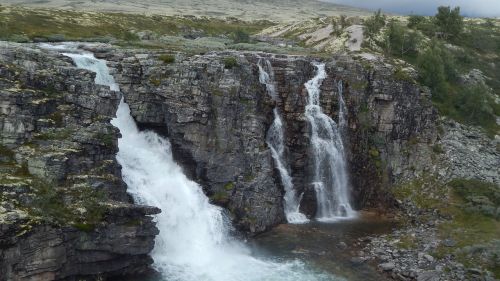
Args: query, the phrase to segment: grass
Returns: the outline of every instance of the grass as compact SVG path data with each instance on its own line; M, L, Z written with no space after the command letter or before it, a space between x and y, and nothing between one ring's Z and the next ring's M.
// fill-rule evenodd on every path
M473 208L467 207L473 198L482 197L480 196L489 198L496 208L500 207L500 187L490 183L477 180L465 179L455 179L448 183L451 189L451 193L449 204L441 204L440 212L452 218L452 219L439 225L439 236L443 239L451 239L457 243L454 247L447 247L443 245L438 247L434 254L438 257L443 257L447 255L453 255L462 263L468 267L483 267L491 271L495 274L496 278L500 278L500 260L498 255L500 254L500 218L496 218Z
M62 188L53 183L47 182L38 178L33 181L33 190L35 195L34 199L28 207L32 215L39 216L45 221L58 225L70 225L82 231L91 231L102 221L105 210L104 206L100 204L104 197L103 193L88 186L68 187Z
M500 205L500 187L494 184L472 179L455 179L446 184L442 184L433 176L427 175L420 179L415 180L393 187L392 192L397 199L403 200L407 199L413 202L420 208L438 210L440 214L450 219L438 225L438 235L442 240L451 239L456 243L451 246L441 245L431 253L434 257L443 258L448 255L452 255L460 262L469 268L477 268L482 267L494 273L496 278L500 278L500 217L496 217L483 211L484 201L477 201L477 198L487 198L493 209L498 209ZM412 249L416 244L415 237L405 236L400 239L398 246L404 249ZM479 202L479 205L473 205Z
M414 236L408 235L406 235L401 237L399 242L397 244L398 247L402 249L412 249L414 248L418 245Z
M260 21L248 22L235 19L229 20L201 17L155 16L148 16L136 14L113 13L79 12L64 10L32 9L17 7L10 7L0 11L0 38L4 40L15 39L21 39L55 41L82 40L97 41L107 38L113 38L127 42L139 41L138 36L129 30L150 30L159 36L166 35L179 35L196 31L208 36L231 36L238 32L248 34L253 34L273 24L267 21Z

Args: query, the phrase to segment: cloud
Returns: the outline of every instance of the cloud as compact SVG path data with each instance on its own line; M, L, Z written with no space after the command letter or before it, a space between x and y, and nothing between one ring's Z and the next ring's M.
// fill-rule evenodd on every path
M438 6L460 6L463 15L470 16L493 17L500 17L500 0L325 0L329 2L371 9L376 9L380 8L387 12L407 14L413 13L415 14L430 15L434 15Z

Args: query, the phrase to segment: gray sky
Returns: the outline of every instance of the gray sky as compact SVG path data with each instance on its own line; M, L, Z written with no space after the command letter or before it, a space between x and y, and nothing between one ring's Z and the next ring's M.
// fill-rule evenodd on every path
M460 6L463 15L469 16L492 17L500 17L500 0L322 0L324 1L371 9L376 9L380 8L387 12L407 14L414 13L412 14L431 15L435 14L437 6Z

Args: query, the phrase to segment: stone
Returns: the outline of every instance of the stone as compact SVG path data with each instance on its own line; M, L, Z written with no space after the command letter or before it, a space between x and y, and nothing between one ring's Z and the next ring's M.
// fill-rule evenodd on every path
M391 271L395 268L395 264L391 262L387 263L383 263L378 265L378 267L384 271Z
M455 240L451 239L447 239L443 240L443 245L447 247L453 247L457 245L455 244L457 244Z
M430 256L432 255L425 254L424 253L423 258L425 258L427 261L432 262L434 261L434 257Z
M9 166L18 170L16 178L11 175L16 171L0 168L0 245L0 280L74 280L82 276L96 276L105 277L137 273L148 270L153 261L149 254L154 246L154 238L159 233L151 216L160 212L157 208L134 205L126 191L126 187L121 178L121 169L116 160L118 132L109 122L115 115L121 94L94 83L94 73L74 67L70 59L52 51L42 51L31 45L2 42L0 49L0 145L9 149L12 155L7 158L0 157L0 162L9 160ZM77 196L86 187L103 193L99 201L103 210L102 218L93 225L83 223L78 226L73 222L59 221L57 217L40 217L31 207L35 195L27 191L31 188L35 188L33 182L47 181L47 188L57 188L57 192L76 204L72 209L76 218L86 215L88 209L84 205L86 199Z
M424 272L418 273L417 280L418 281L438 281L440 280L440 276L439 272L433 271L426 271Z

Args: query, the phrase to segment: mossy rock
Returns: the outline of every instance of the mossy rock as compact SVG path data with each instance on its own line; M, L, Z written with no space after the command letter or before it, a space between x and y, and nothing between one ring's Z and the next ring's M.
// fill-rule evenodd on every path
M228 57L223 60L224 66L227 69L231 69L239 65L236 58L234 57Z
M233 182L229 182L224 185L224 189L227 191L230 191L234 189L235 185L235 183Z
M176 60L175 56L170 54L165 54L161 55L157 58L160 60L165 64L170 64L175 62Z

